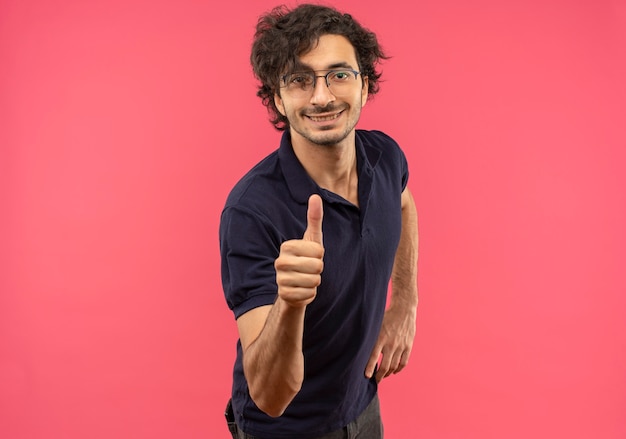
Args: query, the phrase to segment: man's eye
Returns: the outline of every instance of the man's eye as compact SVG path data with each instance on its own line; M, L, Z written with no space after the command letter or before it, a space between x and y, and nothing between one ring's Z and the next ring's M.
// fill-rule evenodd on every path
M292 84L297 85L306 85L310 80L310 78L306 75L292 75L289 82Z
M332 77L334 80L343 81L349 78L349 72L343 71L338 71L333 73Z

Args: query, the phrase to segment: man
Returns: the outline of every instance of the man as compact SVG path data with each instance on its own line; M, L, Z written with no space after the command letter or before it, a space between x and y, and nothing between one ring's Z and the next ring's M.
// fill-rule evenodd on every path
M351 16L327 7L303 4L292 10L277 8L259 20L251 55L254 72L261 83L258 94L268 109L275 127L284 131L279 149L264 159L236 184L226 203L220 225L223 284L228 305L235 313L239 335L231 405L226 408L233 438L275 439L348 438L383 438L377 390L378 382L407 365L414 337L417 302L417 217L412 197L407 187L408 171L404 155L393 140L381 132L354 130L368 95L378 92L377 62L384 57L374 34L361 27ZM387 287L392 278L391 302L385 311Z

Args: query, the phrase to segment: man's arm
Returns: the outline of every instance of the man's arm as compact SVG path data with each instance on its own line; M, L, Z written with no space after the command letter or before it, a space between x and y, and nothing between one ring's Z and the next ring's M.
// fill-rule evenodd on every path
M376 376L378 382L391 374L400 372L408 362L412 347L415 334L416 316L418 302L417 283L418 234L417 215L414 200L407 187L402 194L402 225L400 241L396 252L392 274L392 291L390 304L385 313L380 333L365 370L365 375L369 378L373 375L375 367L381 355L382 356Z
M275 260L276 278L278 289L277 299L273 305L256 308L240 316L237 320L238 329L243 351L243 366L251 397L259 409L274 417L280 416L301 388L304 376L304 359L302 351L302 340L306 306L314 300L321 278L324 252L322 234L322 225L323 211L321 198L315 195L310 198L307 216L307 228L302 239L286 241L281 246L279 257Z

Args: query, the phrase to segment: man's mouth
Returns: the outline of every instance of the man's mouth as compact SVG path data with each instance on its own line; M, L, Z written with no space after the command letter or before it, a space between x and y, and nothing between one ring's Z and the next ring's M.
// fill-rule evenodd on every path
M331 121L338 118L342 113L344 111L341 111L335 114L318 116L311 115L307 115L308 118L315 122L320 122Z

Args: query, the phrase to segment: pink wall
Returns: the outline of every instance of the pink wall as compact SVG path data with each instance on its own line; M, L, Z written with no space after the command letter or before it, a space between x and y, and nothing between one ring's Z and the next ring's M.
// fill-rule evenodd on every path
M78 1L2 0L0 12L0 437L10 439L43 438L227 438L221 412L228 395L237 329L220 290L217 231L219 216L226 194L242 173L277 146L278 139L257 99L247 59L255 18L276 3L265 0L246 6L232 2L145 0L94 2ZM409 368L381 385L383 412L388 438L626 438L626 85L626 6L622 0L479 1L427 0L417 2L349 0L336 3L377 32L392 58L385 64L382 91L367 107L360 127L386 130L402 144L410 161L411 183L421 217L420 304L417 339Z

